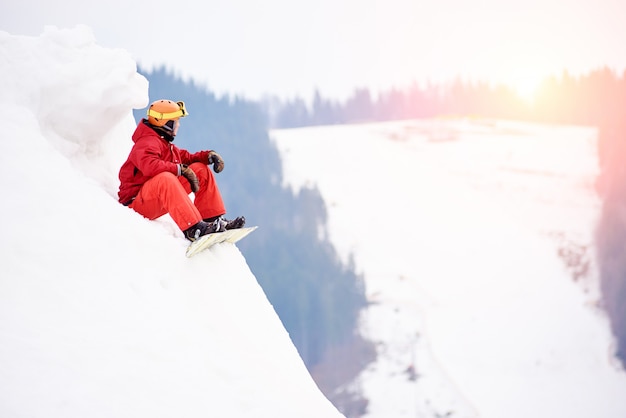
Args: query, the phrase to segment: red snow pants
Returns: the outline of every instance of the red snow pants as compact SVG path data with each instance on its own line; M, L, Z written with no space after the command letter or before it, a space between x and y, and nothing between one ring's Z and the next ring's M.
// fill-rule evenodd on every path
M202 163L194 163L189 166L197 176L200 187L193 202L188 198L192 188L186 178L182 176L178 177L170 172L162 172L144 183L138 194L129 207L145 217L152 220L169 213L172 218L179 228L183 231L196 224L203 219L219 216L225 214L225 207L215 179L208 166Z

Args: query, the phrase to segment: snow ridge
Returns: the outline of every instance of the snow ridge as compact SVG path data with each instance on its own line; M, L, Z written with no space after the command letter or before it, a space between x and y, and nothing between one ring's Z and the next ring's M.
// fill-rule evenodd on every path
M147 83L126 51L98 47L88 26L62 30L48 26L40 37L22 37L0 32L0 123L4 131L0 167L0 181L4 196L0 214L2 220L0 298L0 417L83 417L337 417L342 416L317 389L281 323L236 246L226 243L188 260L184 255L187 243L168 217L151 222L117 203L117 171L129 149L134 125L131 110L148 105Z

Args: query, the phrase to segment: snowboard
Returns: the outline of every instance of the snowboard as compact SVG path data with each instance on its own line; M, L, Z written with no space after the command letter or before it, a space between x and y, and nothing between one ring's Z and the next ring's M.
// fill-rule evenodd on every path
M190 244L189 245L186 251L186 256L189 258L203 251L212 247L213 245L224 242L235 243L246 236L257 228L257 226L249 227L227 230L223 232L214 233L203 236Z

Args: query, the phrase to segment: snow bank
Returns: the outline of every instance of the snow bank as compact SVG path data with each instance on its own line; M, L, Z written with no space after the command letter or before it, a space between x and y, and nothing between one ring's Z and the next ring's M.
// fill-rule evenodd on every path
M117 170L129 150L134 123L130 110L147 106L147 81L137 73L135 64L125 51L100 48L87 26L64 31L48 26L40 37L17 37L0 31L0 124L3 128L3 151L0 157L0 183L3 191L0 277L0 416L62 417L341 417L318 390L237 247L225 243L190 260L184 257L186 242L168 218L150 222L117 203Z

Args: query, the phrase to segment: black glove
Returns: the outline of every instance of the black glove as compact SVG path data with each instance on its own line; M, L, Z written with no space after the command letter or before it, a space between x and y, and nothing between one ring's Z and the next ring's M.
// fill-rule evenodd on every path
M210 151L208 161L209 159L209 165L213 163L213 169L215 173L220 173L224 168L224 162L220 155L214 151Z
M195 194L199 189L199 182L196 175L192 169L191 169L186 165L182 164L180 165L181 175L183 176L189 181L191 188L191 189Z

